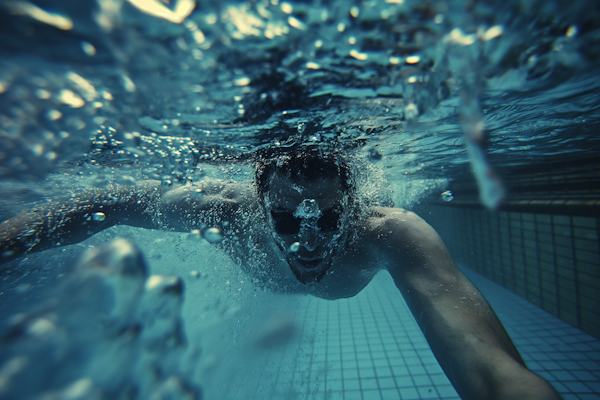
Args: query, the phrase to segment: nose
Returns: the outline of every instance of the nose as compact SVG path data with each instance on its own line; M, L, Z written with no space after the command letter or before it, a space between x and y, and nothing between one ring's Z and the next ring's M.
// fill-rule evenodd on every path
M309 252L313 252L317 247L319 245L315 242L311 242L303 241L305 242L301 242L301 245L306 248Z
M319 240L318 231L315 229L308 228L310 229L303 229L300 235L300 244L310 252L314 251L319 245Z

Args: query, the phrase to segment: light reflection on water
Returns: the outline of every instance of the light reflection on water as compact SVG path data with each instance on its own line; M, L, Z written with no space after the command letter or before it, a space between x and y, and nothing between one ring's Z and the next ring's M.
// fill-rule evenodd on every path
M352 141L360 138L374 144L391 135L407 135L423 130L442 143L447 139L440 132L457 134L458 94L466 89L462 82L472 79L470 91L483 94L483 122L493 144L490 153L511 151L512 162L532 150L541 156L551 152L555 142L544 142L545 132L566 140L557 127L573 123L561 108L587 114L586 124L595 123L594 102L598 85L586 73L594 70L594 36L585 26L594 16L583 12L581 4L553 4L564 12L563 21L546 21L549 4L536 15L532 8L515 18L510 5L500 5L493 15L482 6L466 12L461 2L431 2L424 7L414 2L376 2L350 7L344 1L320 5L268 2L230 6L201 1L189 16L193 1L178 1L165 5L155 1L101 2L99 7L76 7L74 2L62 2L53 13L76 21L69 32L49 34L52 46L42 45L35 39L46 33L46 20L8 8L5 12L19 14L9 28L15 39L5 41L5 48L22 51L4 59L0 75L3 109L3 131L13 156L1 156L4 178L40 179L64 162L83 158L88 137L101 125L112 128L117 141L132 132L166 134L191 138L198 145L222 148L229 144L243 152L290 139L288 110L300 110L293 120L313 121L320 140L326 143ZM418 153L421 163L451 166L467 156L463 149L452 157L440 157L433 145ZM535 145L498 145L527 135L539 139ZM289 15L311 29L302 30L289 25ZM590 151L587 143L568 149L573 152ZM293 142L305 141L316 132L308 132L305 137L291 137ZM164 21L178 14L181 24ZM81 25L95 20L99 30ZM16 34L26 28L31 31L29 36ZM291 28L275 30L274 23ZM33 157L25 150L35 148ZM23 58L25 54L42 58Z

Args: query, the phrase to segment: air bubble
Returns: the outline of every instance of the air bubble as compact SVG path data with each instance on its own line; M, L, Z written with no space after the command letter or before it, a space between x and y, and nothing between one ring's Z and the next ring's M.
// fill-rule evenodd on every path
M448 202L453 200L455 198L450 190L444 191L446 192L441 193L441 196L442 200Z
M11 257L15 254L14 251L10 250L5 250L7 251L2 252L1 257L3 258L7 258Z
M221 242L224 238L221 232L218 228L210 228L205 231L204 236L204 237L209 243L213 244Z
M81 41L80 44L81 47L84 52L89 56L93 56L96 54L96 50L94 46L90 43L85 41Z
M201 234L200 230L196 229L193 229L188 235L188 239L193 240L198 240L202 237Z
M92 219L95 221L99 221L97 222L104 221L106 217L106 215L105 214L101 212L98 212L93 214Z
M126 175L122 175L117 178L117 183L121 184L122 185L133 185L137 182L136 181L133 177Z
M61 118L63 114L60 111L56 110L49 110L46 112L46 116L48 120L53 121L57 120Z
M412 121L418 117L419 113L417 106L413 103L408 103L404 109L404 111L405 119L408 121Z

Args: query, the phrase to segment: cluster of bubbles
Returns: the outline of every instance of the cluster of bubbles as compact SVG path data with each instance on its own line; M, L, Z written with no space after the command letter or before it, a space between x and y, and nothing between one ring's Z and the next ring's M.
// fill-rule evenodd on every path
M2 140L0 147L0 178L15 178L23 180L42 178L55 169L65 160L72 159L73 155L81 156L89 147L89 130L103 123L106 119L99 110L109 105L113 98L110 92L97 88L79 74L60 66L49 67L43 73L30 64L16 66L6 60L0 64L0 105L3 111L0 116L0 136Z
M181 357L186 351L186 339L182 331L181 308L183 300L183 281L175 276L148 276L147 267L138 250L125 240L118 240L108 245L85 251L71 273L64 277L60 286L55 292L43 298L45 304L28 313L14 316L11 325L0 341L0 355L5 361L1 373L0 397L7 398L110 399L123 397L145 399L201 399L201 389L186 379L187 372L182 370Z
M207 241L212 244L216 244L222 242L224 238L222 231L217 227L212 227L206 228L203 231L199 229L194 229L190 231L188 235L189 239L193 240L197 240L203 237Z

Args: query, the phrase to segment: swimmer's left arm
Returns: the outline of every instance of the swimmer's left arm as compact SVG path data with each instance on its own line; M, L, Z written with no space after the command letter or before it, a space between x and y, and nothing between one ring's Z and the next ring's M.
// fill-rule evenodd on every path
M561 399L556 391L543 379L529 370L491 307L479 291L457 268L448 250L439 236L427 223L413 213L398 209L382 209L382 217L373 229L378 247L385 252L391 262L388 269L397 286L402 293L441 366L459 394L464 399Z

